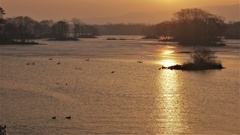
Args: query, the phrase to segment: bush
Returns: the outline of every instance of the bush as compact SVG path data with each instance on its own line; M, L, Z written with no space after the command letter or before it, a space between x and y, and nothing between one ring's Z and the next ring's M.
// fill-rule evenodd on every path
M190 59L191 57L192 62L187 62L183 64L183 69L190 70L190 69L194 70L211 69L221 69L223 68L221 62L216 60L217 57L215 56L215 52L212 52L211 50L203 48L199 49L197 49L193 51L194 52L190 54Z
M190 56L194 64L200 64L215 63L216 61L217 56L216 58L215 53L216 52L213 52L207 49L203 48L199 49L197 49L193 51L194 52L190 54Z

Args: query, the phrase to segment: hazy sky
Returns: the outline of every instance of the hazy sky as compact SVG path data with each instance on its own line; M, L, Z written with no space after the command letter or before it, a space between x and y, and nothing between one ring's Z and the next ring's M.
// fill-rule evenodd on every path
M1 7L5 8L6 15L7 17L22 16L29 16L36 20L51 19L56 20L65 19L69 19L74 17L81 18L86 18L107 17L113 17L122 16L129 13L142 12L170 11L176 11L182 8L191 7L211 6L224 5L239 4L239 0L0 0Z

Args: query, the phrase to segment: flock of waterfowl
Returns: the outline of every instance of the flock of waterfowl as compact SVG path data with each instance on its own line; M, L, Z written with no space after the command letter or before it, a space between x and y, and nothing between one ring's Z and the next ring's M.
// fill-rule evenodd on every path
M30 62L30 61L25 64L27 65L36 65L36 64L35 60L34 62ZM143 63L143 61L144 60L141 59L137 60L137 63ZM71 116L67 116L64 118L70 120L72 117ZM55 116L50 117L54 120L58 118ZM86 58L85 61L88 61L86 62L90 61L90 58ZM59 61L55 64L59 65L62 63ZM53 57L49 57L51 58L47 59L52 61L53 59ZM74 69L80 69L81 71L81 68L77 67ZM112 74L116 72L117 71L113 71L111 72ZM59 85L58 81L56 84ZM68 85L66 82L65 85Z
M36 65L36 64L35 60L34 62L30 62L30 61L25 64L27 65ZM70 120L72 117L71 116L67 116L64 118ZM55 116L50 117L54 120L58 118ZM55 64L59 65L62 63L59 61ZM87 62L91 60L88 58L84 60L87 61ZM53 60L53 57L51 57L47 60ZM139 60L138 62L137 60L137 63L141 63L143 62ZM74 69L82 69L78 67L77 67ZM115 71L110 72L113 73L115 73ZM65 85L68 85L68 83L65 83ZM58 81L56 84L59 85ZM14 85L14 84L13 83L13 85Z
M25 64L27 65L36 65L35 60L34 62L30 62L30 61ZM56 63L59 65L62 63L59 61ZM53 60L53 57L50 57L49 60ZM89 60L88 59L88 61L89 61Z
M30 61L25 64L27 65L35 65L36 64L34 60L34 62L30 62ZM144 60L141 59L137 60L137 63L143 63L143 61ZM62 63L59 61L56 63L59 65ZM88 58L84 61L90 61L90 59ZM50 57L49 60L53 60L53 57Z
M35 60L34 62L30 62L30 61L25 64L27 65L36 65ZM144 60L141 59L137 60L137 63L143 63L143 61ZM60 65L62 63L59 61L58 60L57 65ZM51 57L47 60L53 60L53 57ZM84 61L90 61L90 59L88 58ZM82 69L78 67L74 68L77 69L81 70ZM113 71L110 73L115 73L115 71Z

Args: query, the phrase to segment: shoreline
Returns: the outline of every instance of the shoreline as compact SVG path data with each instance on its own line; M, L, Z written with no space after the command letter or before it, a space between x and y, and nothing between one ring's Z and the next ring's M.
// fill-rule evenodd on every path
M47 44L35 42L29 42L25 43L21 42L9 42L5 43L0 43L0 46L11 45L47 45Z

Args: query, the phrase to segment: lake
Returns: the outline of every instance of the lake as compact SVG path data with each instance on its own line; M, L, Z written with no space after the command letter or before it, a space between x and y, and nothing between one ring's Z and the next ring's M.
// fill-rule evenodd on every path
M155 40L144 40L139 36L102 36L95 39L82 39L79 41L52 41L38 40L38 42L48 45L26 45L22 46L18 45L0 46L1 63L0 70L1 87L0 88L0 125L6 125L7 135L40 135L44 134L53 135L57 135L98 134L102 135L111 134L115 135L128 134L145 135L166 134L240 134L240 54L240 40L226 40L227 47L209 47L209 49L216 51L216 55L226 69L220 70L192 71L158 70L163 66L167 66L175 64L180 64L189 60L189 56L188 52L194 49L193 47L184 47L171 42L162 42ZM106 40L107 37L123 38L128 40ZM71 119L66 119L67 116L71 116ZM56 115L56 119L51 118Z

